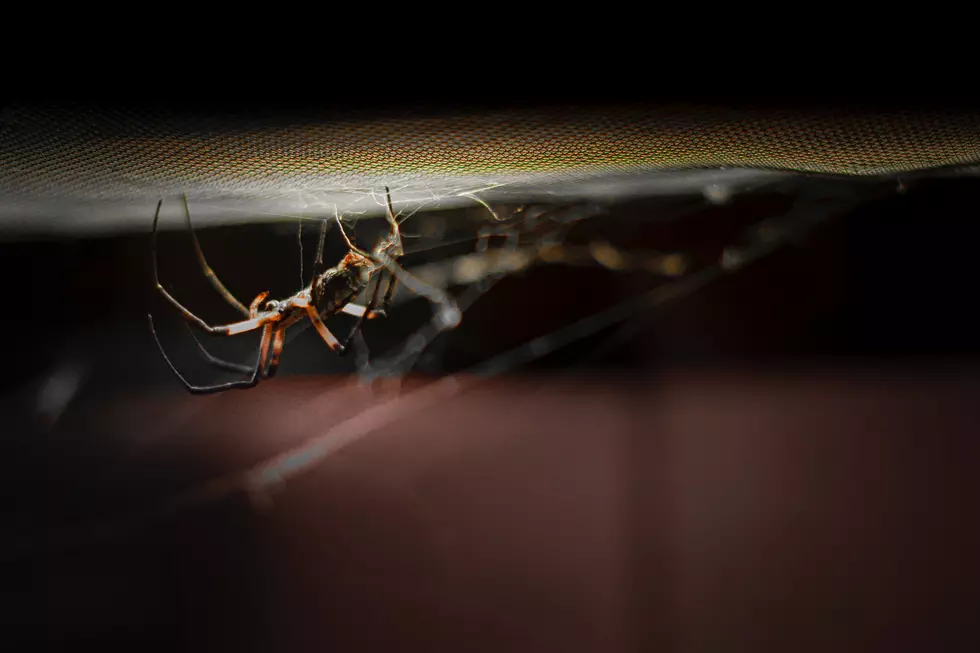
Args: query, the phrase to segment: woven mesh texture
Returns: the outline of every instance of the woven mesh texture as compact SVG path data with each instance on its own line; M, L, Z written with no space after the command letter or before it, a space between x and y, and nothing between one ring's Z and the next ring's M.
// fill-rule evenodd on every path
M178 192L260 193L288 189L332 190L375 185L397 179L510 178L548 178L655 170L727 166L855 175L872 175L980 162L980 115L968 113L915 112L734 110L708 107L632 107L617 108L505 111L452 115L418 115L384 119L329 118L311 113L300 116L245 116L169 115L163 112L57 108L8 107L0 110L0 191L7 197L124 198Z

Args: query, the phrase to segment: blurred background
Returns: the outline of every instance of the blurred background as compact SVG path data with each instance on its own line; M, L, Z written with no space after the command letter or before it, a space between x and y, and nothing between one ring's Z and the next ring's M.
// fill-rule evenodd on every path
M978 510L978 320L974 305L979 180L963 173L891 174L863 178L797 173L738 176L691 176L679 188L654 175L644 191L565 199L573 205L597 201L595 213L562 225L561 243L571 247L606 241L625 253L682 253L685 275L591 265L536 265L493 282L402 379L366 379L355 354L339 359L309 329L287 342L279 375L250 390L190 397L162 361L148 330L146 312L153 312L164 346L185 375L199 384L225 377L204 365L179 317L152 290L149 235L154 201L120 233L56 234L20 229L0 244L6 302L0 489L5 507L0 555L5 635L11 642L110 645L142 650L529 650L598 651L975 649L980 589ZM284 215L199 229L203 249L224 283L245 303L262 290L283 298L300 287L297 220ZM440 270L475 250L488 210L475 202L419 212L405 222L407 270ZM236 320L197 268L190 239L177 220L159 238L160 275L165 285L208 322ZM388 318L368 321L363 334L372 359L384 359L425 326L432 310L426 300L401 292ZM312 442L328 443L303 461L301 473L251 492L238 474ZM255 337L201 339L217 354L243 363L256 347ZM302 253L308 281L320 222L306 215ZM357 241L372 243L382 221L364 218L351 223ZM457 389L413 403L430 384L451 376ZM326 259L336 263L346 250L338 232L327 233ZM398 400L398 410L375 423L357 418ZM353 321L341 315L330 324L343 334Z

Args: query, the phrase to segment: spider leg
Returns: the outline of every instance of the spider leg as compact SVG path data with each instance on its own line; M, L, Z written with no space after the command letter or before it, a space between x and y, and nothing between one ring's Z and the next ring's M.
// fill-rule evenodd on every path
M253 318L257 317L259 311L259 307L262 301L269 295L269 291L265 291L258 294L252 301L248 310L249 317Z
M204 274L212 286L225 300L228 303L239 312L247 316L249 313L242 303L238 300L232 294L224 285L207 262L195 231L192 226L186 194L182 194L186 223L189 231L190 231L198 260Z
M318 333L321 337L333 351L343 353L344 347L340 342L330 331L326 326L315 309L312 305L308 305L306 309L310 319Z
M389 273L388 283L388 287L384 296L381 311L381 313L386 315L389 309L391 301L396 291L398 283L398 278Z
M170 303L180 311L186 319L208 333L222 335L235 335L255 330L271 322L278 321L279 317L277 312L271 312L260 314L251 319L223 325L213 326L209 325L184 307L164 289L158 284L158 289Z
M373 313L378 300L379 292L384 276L382 271L378 276L371 298L363 314L359 317L349 333L344 343L340 353L342 355L346 354L353 337L361 329L365 317Z
M348 236L342 222L339 213L337 213L335 205L335 220L339 227L343 238L351 251L369 259L371 258L370 254L359 248L358 248Z
M152 236L152 262L154 282L157 289L172 305L178 309L187 320L193 323L203 330L213 334L232 335L258 329L269 322L278 320L278 314L274 312L259 314L249 320L218 326L209 325L186 308L163 287L159 280L157 261L156 243L157 227L160 209L162 204L162 199L158 204L155 215ZM249 316L249 310L242 307L245 314Z
M396 259L403 254L403 245L400 230L400 225L395 214L394 215L389 187L385 186L386 202L386 218L389 223L395 251L393 255Z
M266 378L271 378L275 376L279 364L284 342L285 328L280 327L274 331L272 342L271 355L268 365L263 375Z
M376 263L384 267L394 279L391 283L399 281L415 293L425 297L442 308L437 318L441 328L453 328L460 322L461 314L452 298L443 290L430 285L424 282L408 272L396 262L395 258L401 255L402 249L399 225L393 211L389 187L386 186L386 217L391 227L391 233L395 243L397 253L394 258L385 251L376 251L373 256L366 256ZM393 284L386 293L386 304L394 292Z
M393 207L389 188L386 184L385 188L386 204L386 218L390 224L397 228L398 225L397 218L393 211Z
M271 325L266 324L263 329L262 338L259 355L253 368L251 377L247 380L241 380L207 386L196 386L191 384L181 375L167 355L156 333L152 316L148 316L151 333L161 354L168 366L191 394L210 394L232 389L242 389L254 387L260 381L260 372L265 364L268 355L270 338L272 330Z
M400 229L400 225L394 212L389 187L385 185L386 213L386 218L391 228L391 234L394 239L396 253L396 257L401 255L403 251L402 246ZM389 269L388 285L383 298L380 314L386 315L389 309L391 300L396 290L398 282L398 277L395 272ZM386 255L386 256L392 263L395 261ZM380 287L381 279L379 276L378 286ZM377 288L375 292L377 295Z
M243 373L250 373L253 367L249 365L235 363L213 356L204 346L194 333L189 324L185 322L188 331L195 342L199 351L206 362L220 369L228 371Z

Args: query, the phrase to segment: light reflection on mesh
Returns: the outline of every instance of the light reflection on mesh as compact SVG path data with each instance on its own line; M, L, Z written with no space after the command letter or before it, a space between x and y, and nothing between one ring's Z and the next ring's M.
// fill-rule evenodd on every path
M558 178L650 170L728 166L864 175L980 162L980 116L965 113L737 110L697 107L673 108L630 107L592 111L576 109L501 111L469 115L404 117L396 119L326 119L322 116L282 117L173 116L160 112L17 108L0 110L0 190L8 196L92 199L138 197L176 192L249 194L365 188L377 185L466 178Z

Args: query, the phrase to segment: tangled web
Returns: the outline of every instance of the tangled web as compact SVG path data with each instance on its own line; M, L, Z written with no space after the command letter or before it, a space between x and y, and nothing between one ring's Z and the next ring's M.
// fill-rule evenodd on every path
M891 181L859 186L829 182L803 186L778 180L764 191L789 197L789 209L757 220L720 247L706 247L704 252L645 248L627 240L613 243L601 236L615 204L583 201L568 203L488 203L473 191L456 191L472 203L457 213L423 209L440 203L440 195L399 199L398 188L391 188L393 213L405 232L404 256L398 259L400 287L394 296L383 328L406 328L400 314L421 303L429 303L428 317L409 329L403 339L385 348L375 348L359 331L353 339L354 362L359 383L372 384L380 379L399 380L414 370L435 371L438 378L422 388L397 396L329 429L327 433L254 468L213 482L189 496L199 498L244 488L259 497L323 459L329 453L409 411L417 410L481 379L514 370L640 314L690 294L724 276L735 274L755 261L808 235L818 224L896 189ZM643 277L642 290L524 343L460 370L439 363L451 334L467 324L466 314L503 279L521 276L537 267L579 267L607 274ZM366 219L384 212L384 194L366 189L359 197L365 209L335 217L335 222L354 233L365 248L385 234L385 220ZM676 220L684 214L684 205L676 205L657 219ZM695 204L726 202L731 199L707 192ZM363 305L372 289L370 283L357 301ZM528 297L528 310L533 310L535 297ZM321 222L328 231L330 219Z
M117 529L128 530L146 521L244 491L259 505L269 505L277 489L347 445L414 412L426 409L488 378L525 367L584 340L692 294L719 279L738 274L754 262L786 246L804 241L820 224L897 191L892 179L860 184L825 180L805 184L779 177L767 185L745 191L779 197L778 209L751 215L717 241L700 234L687 241L668 242L645 236L653 224L661 234L712 207L729 212L740 195L709 188L702 195L665 199L653 213L648 202L634 205L612 201L486 201L484 192L470 187L423 193L390 186L392 208L404 240L404 254L394 261L404 273L387 311L352 339L352 355L342 361L326 352L325 359L354 370L354 382L378 390L377 401L348 418L318 430L318 435L255 465L197 486L138 518L97 526L100 536ZM322 233L341 244L341 229L353 245L368 251L388 233L384 189L349 190L358 209L342 212L328 208L318 217L277 215L280 231L289 230L304 249L300 260L311 260L310 244ZM527 292L517 309L497 317L499 323L521 323L530 315L545 315L543 331L516 343L498 325L475 331L490 318L476 315L480 302L503 283ZM473 361L452 352L454 341L496 340L491 354ZM547 306L549 294L568 294L582 310L561 312ZM575 272L573 287L528 282L540 269L561 284ZM288 357L289 344L310 325L304 321L288 331L285 344ZM367 305L375 284L369 284L353 303ZM309 265L297 268L300 285L310 283ZM412 372L421 372L425 383L400 384ZM60 546L78 540L78 534L58 539ZM449 196L465 205L443 206Z

